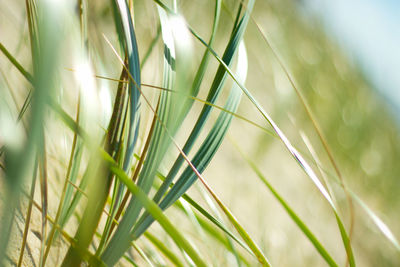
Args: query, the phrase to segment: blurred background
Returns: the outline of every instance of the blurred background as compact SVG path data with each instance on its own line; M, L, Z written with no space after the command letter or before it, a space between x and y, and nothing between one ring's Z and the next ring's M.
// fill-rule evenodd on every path
M305 108L287 76L288 73L310 109L324 136L347 187L364 201L389 227L395 236L400 237L400 163L400 137L399 133L400 87L400 55L398 51L400 44L400 2L393 0L374 1L370 0L337 1L319 0L259 0L256 4L244 38L248 55L249 68L246 85L316 172L332 190L347 229L350 228L352 214L354 218L352 241L357 266L400 266L400 258L398 252L359 205L353 203L355 209L350 210L343 188ZM325 262L244 160L236 146L255 161L268 180L293 208L343 267L346 263L346 256L333 212L318 190L291 156L278 138L236 117L225 140L215 158L204 173L206 179L260 246L274 266L324 266ZM117 79L121 70L120 64L101 34L104 34L114 44L118 43L109 2L104 0L89 1L88 29L91 56L95 74ZM0 42L29 70L31 65L24 1L2 0L0 4ZM63 175L68 156L65 152L72 139L72 135L61 122L50 116L46 124L51 182L50 195L56 200L59 196L60 179ZM1 113L15 117L27 93L27 82L2 54L0 60ZM157 33L158 22L155 4L151 1L134 1L135 25L141 59ZM211 32L214 1L208 0L178 1L179 9L187 21L206 40ZM234 260L222 247L210 240L206 242L197 236L187 216L172 208L167 211L172 221L179 223L200 250L211 251L210 259L217 266L230 266ZM62 66L65 70L61 79L64 85L58 97L70 114L74 116L77 90L69 81L74 79L72 62L64 50ZM221 13L221 20L214 49L221 55L226 45L239 1L224 0ZM162 44L159 40L142 70L143 84L160 85L162 77ZM247 98L243 97L238 114L272 131L270 127ZM103 107L106 111L116 91L116 82L97 79L98 87L107 88ZM213 57L199 97L204 100L218 63ZM198 201L208 205L202 186L197 183L189 192ZM143 107L143 126L148 128L151 118L151 110ZM193 64L198 64L205 47L193 39L195 51L200 51ZM197 102L187 120L187 126L202 107L202 103ZM146 88L145 93L155 104L157 89ZM38 249L37 235L32 235L30 242L32 252ZM49 214L54 216L57 206L55 201L49 204ZM59 255L53 256L55 265L65 250L60 243ZM226 89L217 105L222 106L227 96ZM232 80L228 77L226 87L232 86ZM214 121L219 112L216 108L213 112ZM144 130L138 142L144 142ZM145 240L140 240L149 254ZM41 225L33 223L33 231ZM160 227L156 224L151 227L156 231ZM41 218L38 211L34 218ZM18 232L14 238L18 244Z

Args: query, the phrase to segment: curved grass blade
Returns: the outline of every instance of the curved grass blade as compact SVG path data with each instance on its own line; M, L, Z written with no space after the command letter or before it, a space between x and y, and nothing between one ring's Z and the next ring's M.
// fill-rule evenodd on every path
M171 251L168 247L164 245L164 243L155 236L149 232L146 232L144 236L163 254L176 266L181 267L185 266L184 265L181 261L175 254L175 253Z
M240 41L241 40L247 25L249 12L244 15L238 26L233 29L231 36L223 56L223 60L227 65L231 65L232 62ZM207 120L212 109L212 106L208 105L204 105L200 114L183 148L185 154L189 153ZM226 72L222 65L220 65L217 71L207 97L206 102L215 103L223 87L226 76ZM182 155L179 155L169 172L166 179L161 186L154 197L154 201L158 203L163 196L184 162ZM219 18L218 14L220 7L217 5L215 20ZM252 0L250 4L255 3ZM215 26L214 31L217 30Z
M400 252L400 245L397 239L388 226L370 209L354 192L350 191L349 192L354 200L360 205L372 220L377 227L381 232L388 240L394 247L397 251L399 254Z
M130 81L130 123L127 149L124 162L124 170L128 169L131 161L137 138L140 121L140 100L139 102L140 93L139 89L141 82L139 56L136 38L131 15L127 4L125 0L116 0L112 2L115 13L118 17L116 19L117 30L120 36L123 36L123 46L126 50L128 58L128 69L135 82ZM118 25L122 26L121 30Z
M204 45L208 47L208 48L214 56L225 68L229 74L235 82L243 91L264 118L273 128L285 146L292 156L298 163L299 165L316 186L321 193L328 202L332 209L334 213L341 235L345 249L349 259L350 266L355 266L355 262L354 257L348 235L341 220L336 207L333 202L329 194L325 188L319 180L315 173L308 163L292 144L277 125L248 90L237 78L235 75L211 47L208 46L204 40L191 29L192 34Z
M103 253L101 257L107 264L112 265L120 258L129 246L131 240L129 234L142 208L135 198L132 198L122 219L109 243ZM146 193L148 193L153 183L156 172L170 143L160 122L157 121L151 137L146 161L144 163L141 171L139 175L137 185ZM164 42L164 68L163 87L172 89L174 85L175 75L175 46L173 40L172 30L168 19L164 11L159 9L160 20L161 20L162 35ZM158 118L172 128L171 114L173 111L171 96L170 92L161 92L159 106L157 113ZM136 82L134 78L131 74L132 81Z
M36 152L37 148L41 148L43 137L43 128L45 113L44 108L51 98L54 86L54 75L57 69L58 50L61 44L61 35L59 35L62 18L51 2L41 2L39 8L42 13L42 19L38 22L40 45L34 49L34 53L38 55L36 64L34 64L35 75L31 80L35 88L32 97L31 113L30 122L27 131L28 132L27 139L21 148L13 149L6 149L5 154L6 164L5 168L7 193L5 200L8 204L4 212L4 221L1 232L0 249L0 262L4 260L10 234L9 230L13 220L13 215L18 202L20 193L19 186L25 178L27 170L32 164L32 159ZM4 50L2 45L0 45L0 50Z
M190 166L186 169L178 181L168 193L164 200L160 203L160 207L165 208L172 204L175 200L179 198L196 179L195 177L199 178L224 212L246 243L254 253L261 264L265 266L270 266L270 263L258 247L229 210L219 199L213 192L201 176L201 172L207 165L215 153L225 134L232 117L229 113L221 113L213 128L196 155L193 161L193 163L188 160L184 152L175 144ZM227 110L236 109L241 96L241 91L235 84L227 101ZM140 235L140 232L145 230L147 222L141 226L139 221L134 230L133 233L136 238ZM247 72L247 58L245 55L240 62L239 67L243 67ZM246 75L243 71L243 69L240 69L239 74L244 79ZM151 217L147 217L142 221L152 221ZM200 170L199 170L194 166L200 166ZM244 59L245 59L246 64L242 64ZM138 225L143 228L141 230Z
M215 124L196 154L192 162L199 172L202 173L212 159L220 145L228 129L233 116L229 113L221 112ZM160 207L164 210L170 206L185 193L192 184L197 180L197 177L189 165L184 171L178 180L160 203ZM235 113L242 95L241 90L236 86L233 87L224 108L225 109ZM138 238L151 224L152 218L146 214L139 220L133 231L134 238ZM245 80L247 72L247 57L245 53L245 49L243 44L241 52L245 54L243 55L239 54L238 66L241 80Z
M125 171L129 170L132 161L132 157L136 144L140 123L140 87L141 81L139 56L136 37L133 25L133 20L128 6L126 0L112 0L112 7L114 15L116 28L122 50L127 54L128 66L128 70L133 79L129 81L130 95L130 122L128 130L128 135L126 143L126 149L123 161L123 167ZM112 222L112 220L116 214L121 202L124 190L123 186L116 183L113 195L113 203L111 206L111 218L108 218L106 223L104 237L108 237L109 232ZM100 253L103 247L106 238L102 238L100 247L97 253Z
M253 21L261 35L263 39L267 45L271 50L276 59L283 70L287 78L299 99L307 114L321 142L330 162L338 177L340 181L340 186L342 187L345 194L349 209L350 217L350 226L349 233L348 244L344 244L347 252L351 247L351 237L353 232L354 222L354 208L352 200L349 194L340 170L336 162L329 146L317 121L305 99L295 84L295 83L284 64L268 40L266 35L256 21L252 18ZM354 266L354 259L350 256L353 256L349 252L347 256L351 266ZM347 240L347 235L345 232L343 238Z
M270 266L268 261L258 247L249 236L247 233L235 218L229 210L218 198L208 186L205 182L205 180L188 159L187 157L179 147L173 139L174 144L183 155L184 155L185 159L192 169L201 180L206 186L209 191L217 201L218 204L222 209L241 236L249 246L250 248L258 258L259 262L266 266ZM54 104L53 103L52 107L60 116L66 124L70 128L77 131L87 142L91 142L84 130L78 126L74 124L74 120L61 108ZM110 156L106 155L109 160ZM147 100L145 101L149 104Z
M250 158L243 154L239 147L234 143L235 146L242 156L259 178L266 186L277 200L281 204L288 214L297 225L300 229L310 241L316 249L324 259L329 266L338 266L331 256L307 226L298 216L294 211L278 192L275 189L264 176L261 171Z
M226 240L220 232L216 231L214 227L218 228L243 248L252 255L252 251L250 250L246 244L245 244L237 237L226 227L224 225L219 219L215 217L211 214L195 201L188 195L185 192L181 197L208 220L203 219L199 215L195 213L196 218L199 223L200 224L205 227L205 228L210 235L214 237L224 244L229 250L228 244L227 244ZM184 211L183 206L179 202L175 202L174 205L177 205L180 209ZM162 180L164 180L167 178L158 172L157 176ZM170 186L171 187L173 186L173 182Z
M139 56L136 37L133 25L132 17L128 6L126 0L112 0L112 6L114 13L116 27L122 49L126 52L128 61L128 70L133 79L129 81L130 95L130 123L128 131L127 145L125 155L123 162L123 167L126 172L129 168L132 161L132 157L136 144L140 123L140 88L141 81ZM123 192L123 187L119 184L117 191L114 192L114 205L112 205L111 210L112 218L114 217L120 204ZM106 236L108 235L107 230L112 220L108 220L106 226Z
M103 152L103 157L110 165L110 169L116 176L119 180L125 184L128 189L142 204L157 220L160 224L171 237L179 247L181 247L189 256L197 266L207 266L202 259L190 244L173 224L169 220L163 213L161 209L150 199L148 197L145 192L132 182L122 169L118 167L118 166L115 162L107 153Z

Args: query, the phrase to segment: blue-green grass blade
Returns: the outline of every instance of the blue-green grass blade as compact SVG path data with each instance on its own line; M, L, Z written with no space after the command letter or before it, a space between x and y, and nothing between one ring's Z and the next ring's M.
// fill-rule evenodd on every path
M237 27L233 29L232 34L224 53L223 60L227 65L231 65L233 59L246 28L251 9L244 15ZM207 120L212 109L212 105L204 105L200 114L183 148L185 154L189 153ZM207 97L206 101L212 104L216 101L223 87L226 76L226 72L222 65L220 65L215 76ZM159 202L163 196L184 162L182 155L179 155L169 172L166 179L161 186L154 198L155 202ZM255 1L250 1L250 9Z
M190 166L185 170L180 178L160 204L160 207L164 209L176 201L196 180L214 155L224 136L231 120L233 116L228 113L221 113L215 125L195 156ZM218 199L215 194L213 194L219 205L245 242L256 256L259 262L265 266L270 266L269 262L262 252L235 218L231 212ZM236 109L241 96L241 90L235 85L234 85L225 107L227 110ZM142 224L138 223L134 230L133 234L137 237L151 224L152 218L148 217L143 220ZM239 76L243 75L242 80L244 81L246 74L239 70ZM245 55L246 63L246 72L247 70L247 58ZM240 64L238 64L240 67L243 62L239 59Z
M343 223L339 215L336 207L333 201L328 192L322 184L313 170L309 164L292 144L282 131L270 116L253 96L249 90L238 80L236 76L217 54L212 48L208 46L206 42L198 35L192 30L191 31L193 34L203 45L207 46L216 59L223 65L229 74L232 78L238 85L264 118L272 127L292 156L296 160L299 165L316 186L323 196L328 202L334 212L345 248L348 255L350 265L355 267L355 263L354 256L352 251L351 244L348 242L349 238L347 232L343 227Z
M243 154L243 152L236 146L242 156L256 174L261 181L263 182L273 195L283 207L291 218L305 235L324 259L329 266L338 266L331 256L320 242L307 226L299 217L290 206L284 199L275 189L270 183L267 179L262 173L261 171L250 158Z
M141 82L139 55L136 37L133 25L132 17L127 4L125 0L117 0L113 1L113 5L118 11L118 17L117 21L121 21L116 23L118 33L122 25L123 38L128 57L128 69L135 82L131 80L129 85L130 89L130 127L129 129L127 150L124 162L124 170L128 169L131 161L137 138L140 122L140 93L139 89Z
M219 232L214 229L218 228L239 245L248 252L253 255L251 251L246 244L245 244L228 229L219 219L215 217L194 200L186 193L181 196L188 203L204 217L208 220L206 220L195 213L196 218L201 225L204 226L211 236L215 237L217 239L229 248L226 238ZM167 178L160 173L156 174L162 181ZM179 208L184 211L183 206L179 202L175 202L175 204ZM173 182L170 186L171 187L173 186Z
M130 122L128 130L128 136L126 142L126 150L123 162L123 167L125 171L129 170L132 161L132 157L137 139L140 125L140 90L141 80L139 55L135 31L133 25L133 19L126 0L112 0L111 2L115 23L120 45L122 51L126 52L128 61L128 70L133 79L129 81L130 95ZM111 207L111 217L107 221L105 229L105 236L108 236L108 231L112 221L119 206L124 191L122 185L117 185L113 195L114 203ZM104 242L103 238L100 248L101 249Z
M199 172L202 173L212 159L223 140L233 117L231 113L221 112L216 122L196 154L192 162ZM180 198L197 179L197 175L193 171L190 166L188 166L161 202L159 207L165 209L172 205L176 200ZM235 85L232 89L224 108L232 112L236 111L242 95L241 90ZM150 225L153 219L150 216L143 216L134 229L134 235L137 239ZM239 55L238 68L241 68L240 71L241 80L244 81L247 74L247 57L245 53L245 49L243 44L242 52L244 56Z
M148 193L153 183L157 169L160 164L169 145L170 141L161 122L165 123L166 125L171 126L171 93L167 91L162 91L160 97L159 107L157 111L157 116L160 121L157 121L151 138L147 156L138 178L138 185L144 192ZM133 196L127 207L126 211L113 236L101 256L106 263L112 265L120 258L129 246L131 239L129 234L142 208L140 203ZM175 72L175 48L171 26L167 16L163 10L159 8L159 12L161 24L162 38L164 42L164 66L163 87L170 89L174 88Z
M189 242L180 232L170 221L159 207L148 197L146 193L142 190L134 183L129 178L126 174L115 162L108 154L103 151L102 155L105 160L110 164L110 169L116 176L119 180L125 184L128 189L142 204L146 208L157 220L164 229L175 242L178 246L182 248L193 261L197 266L207 266L200 255L196 251Z
M122 50L126 52L128 61L128 70L133 79L129 81L130 95L130 122L128 130L128 134L125 157L124 158L123 167L125 171L129 170L138 135L140 123L140 87L141 81L139 55L136 37L133 25L133 20L128 6L126 0L112 0L112 7L114 15L116 28ZM112 207L111 213L113 216L119 206L123 192L123 186L118 186L117 192L114 192L116 198L115 203ZM107 224L109 226L109 220Z

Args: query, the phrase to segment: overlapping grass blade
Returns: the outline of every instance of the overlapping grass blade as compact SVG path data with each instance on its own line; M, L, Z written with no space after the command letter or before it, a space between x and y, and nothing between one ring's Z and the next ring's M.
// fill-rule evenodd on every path
M329 194L325 188L319 180L315 173L308 163L303 157L291 143L281 130L259 103L242 83L240 83L235 75L211 47L208 46L204 40L192 30L191 31L194 35L203 45L207 46L210 51L225 68L229 74L232 78L239 86L250 100L264 118L273 128L281 140L292 156L298 163L299 165L313 182L324 197L327 200L333 211L340 231L345 249L348 256L350 265L353 266L355 265L354 257L348 235L346 230L335 206Z
M140 122L140 100L139 102L140 93L139 89L141 82L139 56L135 32L134 30L132 18L127 4L125 0L114 0L112 4L116 18L117 31L120 37L120 43L122 40L122 47L125 48L128 58L128 68L130 73L133 78L133 82L131 79L129 84L130 90L130 122L127 146L124 162L124 170L128 169L131 162L133 153L137 139Z
M211 214L199 204L188 195L185 192L181 197L203 216L208 220L206 220L195 213L195 216L199 224L203 226L207 232L222 243L229 249L230 249L229 245L226 238L219 232L214 229L217 228L224 232L226 236L233 240L248 252L253 255L251 251L246 244L233 234L219 219L215 217ZM167 178L158 172L157 176L162 180L164 180ZM181 210L184 210L182 205L178 202L173 203L178 206ZM174 185L173 183L169 186L171 187Z
M22 239L22 244L21 246L19 259L16 267L20 267L22 264L25 249L29 230L30 224L31 214L32 216L33 199L35 191L37 174L37 167L38 165L36 161L38 159L35 159L32 181L31 184L30 199L26 215L25 221L25 225L23 234Z
M372 210L372 209L367 206L354 192L350 191L349 192L354 200L359 204L371 219L377 227L382 234L384 235L397 251L399 254L400 252L400 245L398 240L390 229L383 221L383 220L378 217Z
M109 144L110 148L111 155L122 165L124 160L122 155L123 153L123 143L124 129L126 122L127 114L127 108L125 102L127 102L126 95L126 89L127 70L123 69L121 75L116 98L114 104L114 110L108 130L109 133L112 133L111 139L110 139L112 143ZM101 252L109 236L113 222L118 211L117 208L120 206L119 199L122 192L122 185L116 181L114 184L110 214L110 217L107 218L106 224L98 247L95 255L100 255Z
M279 202L281 204L288 214L310 241L316 249L324 259L329 266L338 266L334 260L324 247L307 226L299 217L295 212L284 199L275 189L269 182L266 178L261 171L250 158L243 154L243 152L238 148L236 144L235 144L242 156L249 165L257 175L259 178L267 187L273 195Z
M212 159L220 145L228 129L233 116L229 113L221 112L215 124L196 154L192 162L199 172L202 173ZM170 206L185 193L192 184L196 181L197 177L189 165L184 171L178 180L160 203L160 208L165 209ZM241 90L235 86L232 89L225 106L224 109L235 112L240 101L241 95ZM133 233L135 238L139 237L150 225L153 219L145 214L134 228ZM239 74L244 82L247 72L247 57L245 54L245 49L243 45L242 52L244 55L238 61Z
M140 123L140 86L141 82L139 56L136 37L133 25L133 20L128 6L126 0L112 0L111 2L114 15L115 23L120 45L122 49L127 55L128 66L128 70L133 79L129 81L130 95L130 121L128 129L128 134L126 144L126 150L123 159L123 167L126 172L129 168L132 161L132 157L136 144ZM112 218L114 217L120 204L123 192L123 185L115 184L116 190L114 190L113 197L114 201L111 210ZM105 229L105 236L108 236L108 231L112 220L108 219ZM104 238L101 243L104 244Z
M14 211L18 202L20 193L18 188L24 179L25 181L26 172L32 165L32 160L38 148L42 148L43 132L43 126L45 114L45 107L53 93L54 84L54 74L57 69L58 50L60 46L61 36L59 33L62 18L54 8L51 3L45 2L41 2L39 8L42 14L41 19L38 24L39 32L40 45L33 50L37 57L34 66L34 77L27 76L26 72L22 72L27 79L32 81L35 88L32 97L32 104L30 122L27 131L29 133L25 142L22 147L10 150L6 148L5 156L7 160L5 168L7 193L6 200L7 205L1 232L0 251L0 262L4 259L10 233L10 227L12 223ZM5 53L4 46L0 45L0 49ZM16 61L12 63L16 66L20 66Z
M110 163L110 169L116 176L120 181L124 183L130 192L135 195L137 200L140 201L146 210L151 213L152 216L155 217L160 224L176 243L180 247L185 251L197 266L207 266L202 259L194 249L191 244L187 241L177 228L173 225L158 206L150 199L148 197L144 191L140 189L137 185L132 182L122 169L118 167L111 157L107 153L103 153L103 158Z
M246 28L249 13L246 14L243 17L239 25L233 28L232 34L224 53L223 58L224 62L228 65L231 64L235 55L240 41ZM189 153L207 120L212 109L212 106L208 105L204 105L202 110L183 148L185 154ZM220 65L217 71L207 97L206 102L215 103L223 87L226 76L226 72L222 66ZM167 178L163 183L154 197L154 201L159 202L167 190L170 183L171 183L178 172L184 161L182 155L179 155L168 173ZM216 27L219 17L219 7L217 2L214 21L213 33L215 34ZM213 36L212 34L210 42L212 44ZM208 54L206 54L208 58Z
M305 99L295 84L289 73L287 69L269 42L265 34L255 20L253 20L265 43L269 46L276 58L279 64L283 69L285 74L296 93L310 120L320 140L332 166L334 169L340 181L340 184L344 191L349 208L350 218L350 227L349 231L351 236L354 224L354 209L351 197L348 192L348 190L345 185L342 175L330 149L328 143L323 135L322 131L319 125ZM350 266L354 266L355 264L351 249L351 241L347 234L347 232L342 229L344 227L341 221L338 213L335 213L335 217L338 219L338 223L342 237L345 247L348 259Z
M145 235L146 238L164 255L176 266L181 266L183 267L184 265L180 259L176 256L174 252L171 251L168 247L164 245L165 244L154 235L149 232L146 232Z
M101 257L108 264L112 265L120 258L129 246L131 239L129 234L142 208L135 198L132 198L122 219L109 243ZM159 121L157 121L150 142L147 159L144 163L138 178L138 185L146 194L150 190L158 167L160 164L169 145L170 141L166 135L165 130ZM162 35L164 42L164 68L163 87L171 89L174 87L175 71L175 46L173 40L172 30L168 19L164 11L160 9L159 11L162 31ZM171 116L176 114L173 113L173 107L170 92L162 91L160 97L159 107L157 111L157 115L159 119L173 129L172 120ZM131 79L135 79L132 75Z
M59 225L62 230L70 216L68 214L68 207L70 207L69 203L74 203L71 200L73 189L70 183L75 183L78 172L79 167L82 154L83 147L83 143L81 139L75 131L74 134L70 156L70 158L60 199L59 204L56 215L54 220L56 225ZM54 238L56 238L58 233L57 228L53 225L50 231L49 236L47 240L47 245L46 249L44 253L43 261L45 265L45 263L49 253ZM76 120L75 123L79 126L80 104L78 101Z
M257 258L259 262L265 266L270 266L269 262L261 251L248 234L233 215L225 205L221 201L209 187L194 166L188 159L187 157L179 147L174 140L175 147L176 146L182 155L184 155L186 161L190 166L197 176L202 182L206 187L223 211L245 242L253 252ZM54 109L61 117L68 126L72 129L79 132L82 137L89 142L90 140L84 130L80 129L79 126L75 125L73 119L70 118L68 114L56 105L51 105ZM107 160L111 156L103 155Z

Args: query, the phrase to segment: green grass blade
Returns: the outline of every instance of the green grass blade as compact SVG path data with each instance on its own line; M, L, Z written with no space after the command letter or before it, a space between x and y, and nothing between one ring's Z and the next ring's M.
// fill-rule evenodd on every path
M4 46L0 41L0 49L3 53L9 60L17 69L31 84L33 82L33 78L31 74L27 71L23 67L12 55Z
M51 98L54 90L54 75L58 67L58 56L57 52L61 44L61 39L60 30L62 18L54 8L51 3L42 3L39 7L42 15L42 19L39 23L39 33L40 45L34 51L38 56L38 60L34 66L35 77L28 77L22 70L21 66L9 58L16 67L25 75L28 80L31 80L35 89L32 96L32 103L30 117L30 122L27 130L28 134L25 143L23 143L21 148L7 149L5 153L6 163L5 169L7 193L5 201L8 205L4 211L4 222L1 229L0 252L0 263L4 259L9 238L14 212L19 199L20 192L19 188L21 183L25 180L27 171L32 164L32 159L39 147L39 152L42 147L43 133L43 128L45 113L45 107ZM0 45L0 50L5 51L4 45Z
M248 12L242 18L238 26L233 29L232 34L224 53L223 60L228 66L232 63L233 59L246 28L250 12ZM189 153L193 146L207 120L212 109L212 105L204 105L200 114L183 148L185 154ZM206 101L213 104L217 99L223 87L225 80L226 72L222 65L220 65L217 71L207 97ZM178 172L184 161L183 155L179 155L169 172L166 179L159 189L154 198L155 202L159 202L165 193L168 187ZM217 4L215 14L215 20L219 18L218 14L220 8ZM250 3L250 7L255 2L251 1Z
M71 186L69 182L70 180L72 184L76 180L72 178L77 176L77 171L74 173L73 169L78 169L77 165L79 164L80 160L76 160L76 150L80 150L77 146L78 135L75 131L70 155L70 158L65 179L59 203L54 221L55 221L55 225L60 225L61 230L65 222L60 224L59 220L63 221L62 211L65 206L69 203L68 190ZM53 239L57 237L57 227L53 226L50 231L49 236L47 240L47 246L44 255L43 261L45 263L50 250ZM75 123L79 125L79 120L80 106L78 102L77 115Z
M136 199L141 202L144 207L150 212L153 217L155 217L160 224L176 243L180 247L185 251L197 266L207 266L202 259L194 249L191 244L187 241L177 228L173 225L162 211L138 186L132 182L122 169L118 167L111 157L103 151L103 157L110 165L110 169L117 177L120 181L124 183L130 192L136 196Z
M275 189L264 176L261 171L250 158L243 154L243 152L239 149L237 145L235 144L237 148L242 156L259 178L266 186L277 200L281 204L288 214L297 225L300 229L310 241L316 249L324 259L329 266L338 266L331 256L320 242L306 225L283 198Z
M115 0L113 3L113 7L118 10L118 20L122 26L123 38L128 58L128 67L130 74L135 82L130 81L130 125L129 129L127 149L124 162L124 170L128 169L130 164L137 139L140 121L140 100L139 102L140 93L139 89L141 82L139 56L135 32L134 30L132 18L127 4L125 0ZM115 25L119 25L118 21ZM122 30L117 27L117 30Z
M245 244L228 229L219 219L215 217L206 210L188 195L186 193L181 196L188 203L203 216L208 220L203 219L197 214L195 214L196 218L202 226L204 226L208 232L210 232L211 236L215 237L225 245L228 245L225 238L219 232L215 231L214 227L219 228L223 232L230 238L233 240L248 252L253 255L251 251L246 244ZM157 176L162 180L164 180L167 178L158 172ZM174 202L180 209L184 211L182 205L178 202ZM171 183L170 187L174 186Z
M303 170L316 186L323 196L328 202L332 209L335 215L342 238L351 266L354 266L355 262L350 243L348 242L349 238L347 233L343 226L342 222L335 206L332 199L327 191L320 181L315 173L308 163L298 151L291 143L281 130L250 92L237 78L235 75L211 47L209 47L192 29L192 32L200 42L204 45L208 47L214 56L225 68L229 74L232 78L238 85L264 118L273 128L281 140L292 156Z
M22 239L22 244L21 246L19 259L17 265L17 267L23 266L22 265L22 263L25 249L28 235L31 217L32 213L33 199L35 191L37 174L37 167L38 165L35 161L31 186L30 197L32 200L29 201L29 204L25 220L25 225L23 234Z
M178 266L183 267L184 265L180 259L176 256L174 252L171 251L168 247L164 245L164 243L155 236L149 232L146 232L145 235L146 238L162 253L176 266Z
M349 191L352 197L364 210L374 223L382 234L384 235L397 251L399 254L400 252L400 246L399 242L388 226L372 211L372 209L367 206L354 192L350 191Z
M154 37L149 46L149 47L146 52L140 64L141 69L142 69L150 56L152 51L153 51L161 35L161 26L159 26L157 30L156 36Z
M129 246L131 240L129 234L142 208L140 203L133 197L128 205L126 212L122 219L109 243L101 257L106 263L112 265L120 258ZM153 183L157 169L161 162L168 147L170 142L161 123L157 121L153 132L151 138L146 161L144 163L138 178L138 185L144 192L148 193ZM167 17L164 11L160 9L159 11L161 23L163 42L164 40L164 68L163 87L172 89L174 87L175 71L175 48L171 26ZM174 131L172 123L172 115L174 113L171 96L171 92L163 91L161 93L159 107L157 111L157 116L160 121L171 127L172 132ZM131 76L132 80L135 77Z
M215 124L196 154L192 162L201 174L202 173L215 154L223 139L228 129L233 116L229 113L221 112ZM196 181L197 177L190 167L188 166L176 183L161 202L160 206L163 210L170 206L185 193L192 184ZM232 112L235 112L241 99L241 90L236 86L233 87L224 108ZM151 217L147 217L144 215L135 227L134 230L134 236L139 237L150 225L152 221ZM245 53L244 45L242 51L245 54L239 58L238 67L239 65L241 78L244 82L247 72L247 57Z

